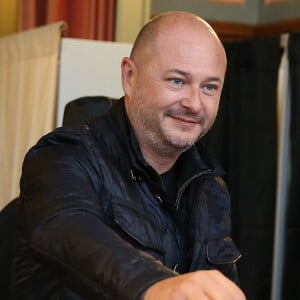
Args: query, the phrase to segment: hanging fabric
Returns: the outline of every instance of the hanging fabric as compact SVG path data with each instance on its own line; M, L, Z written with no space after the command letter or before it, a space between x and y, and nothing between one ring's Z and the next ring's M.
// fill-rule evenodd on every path
M17 196L19 192L19 181L21 174L21 167L25 154L32 145L36 143L41 136L54 128L56 119L56 108L59 58L61 37L65 29L64 23L56 23L35 29L1 38L0 43L0 136L1 143L0 152L0 209L8 202Z
M239 42L225 43L225 47L228 59L228 68L218 116L215 125L204 139L204 143L212 150L223 166L226 173L225 180L228 185L232 198L232 209L233 237L243 256L238 264L241 286L245 292L248 300L265 300L270 298L274 225L276 182L277 148L277 86L278 70L282 52L278 36L273 38L262 38Z
M42 0L19 0L19 30L24 30L59 21L63 21L67 23L68 27L68 37L77 38L99 40L110 41L114 41L114 32L115 16L116 0Z

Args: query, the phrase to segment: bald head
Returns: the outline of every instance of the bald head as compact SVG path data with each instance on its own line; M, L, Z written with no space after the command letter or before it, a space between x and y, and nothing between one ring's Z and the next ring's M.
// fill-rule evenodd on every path
M187 149L206 133L212 125L216 116L225 75L226 65L226 56L223 46L212 28L202 19L194 14L183 12L168 12L154 18L142 28L136 39L130 58L126 57L122 59L122 84L125 96L125 107L128 117L139 142L143 154L147 161L160 173L169 168L161 168L160 163L155 160L157 155L167 158L168 163L172 155L171 163L178 155Z
M175 39L180 29L181 34L186 31L187 33L191 30L198 31L200 35L215 42L218 48L225 53L223 46L215 32L209 24L197 15L191 13L180 11L174 11L161 14L150 20L140 31L135 41L130 55L131 59L137 63L141 58L144 59L153 56L155 50L160 46L159 41L162 42L170 35Z

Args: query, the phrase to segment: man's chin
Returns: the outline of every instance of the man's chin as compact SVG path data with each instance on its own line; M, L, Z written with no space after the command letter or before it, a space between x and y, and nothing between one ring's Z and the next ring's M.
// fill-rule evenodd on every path
M186 139L174 138L170 141L173 147L179 150L184 151L188 149L193 146L198 139Z

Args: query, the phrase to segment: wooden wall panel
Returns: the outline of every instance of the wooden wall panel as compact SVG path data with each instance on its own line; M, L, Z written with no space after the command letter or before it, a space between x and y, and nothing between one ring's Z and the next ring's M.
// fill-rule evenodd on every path
M290 32L300 32L300 16L299 18L293 19L277 22L259 25L252 25L235 23L215 21L211 20L207 20L211 25L217 33L222 40L231 40L246 39L255 37L268 36L280 34Z

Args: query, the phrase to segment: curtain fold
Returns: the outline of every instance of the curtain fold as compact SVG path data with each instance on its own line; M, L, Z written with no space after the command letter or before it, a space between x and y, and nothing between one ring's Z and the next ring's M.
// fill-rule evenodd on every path
M1 142L0 153L0 209L8 202L17 196L19 192L19 182L22 162L25 154L32 145L37 142L38 138L42 135L53 129L55 125L57 98L58 68L58 64L60 49L61 36L65 26L60 22L24 32L8 36L0 39L0 138Z
M228 59L228 68L222 96L218 118L214 126L204 139L204 143L214 152L226 171L225 181L227 182L232 198L232 209L233 237L243 256L238 264L241 286L247 296L247 300L263 300L270 299L272 273L272 262L276 189L277 147L277 87L278 71L282 52L278 36L273 38L263 38L240 42L224 43Z
M35 27L59 21L63 21L67 23L68 27L68 37L99 40L110 41L114 41L114 31L116 0L43 0L20 0L19 7L19 30L24 30Z
M291 94L291 111L290 130L291 168L289 192L286 213L286 233L285 250L284 263L283 280L282 299L300 299L300 279L299 275L300 263L298 259L298 256L300 252L300 245L299 241L300 233L300 187L299 183L300 177L300 33L291 33L289 37L289 43L288 47L289 51L290 80Z

